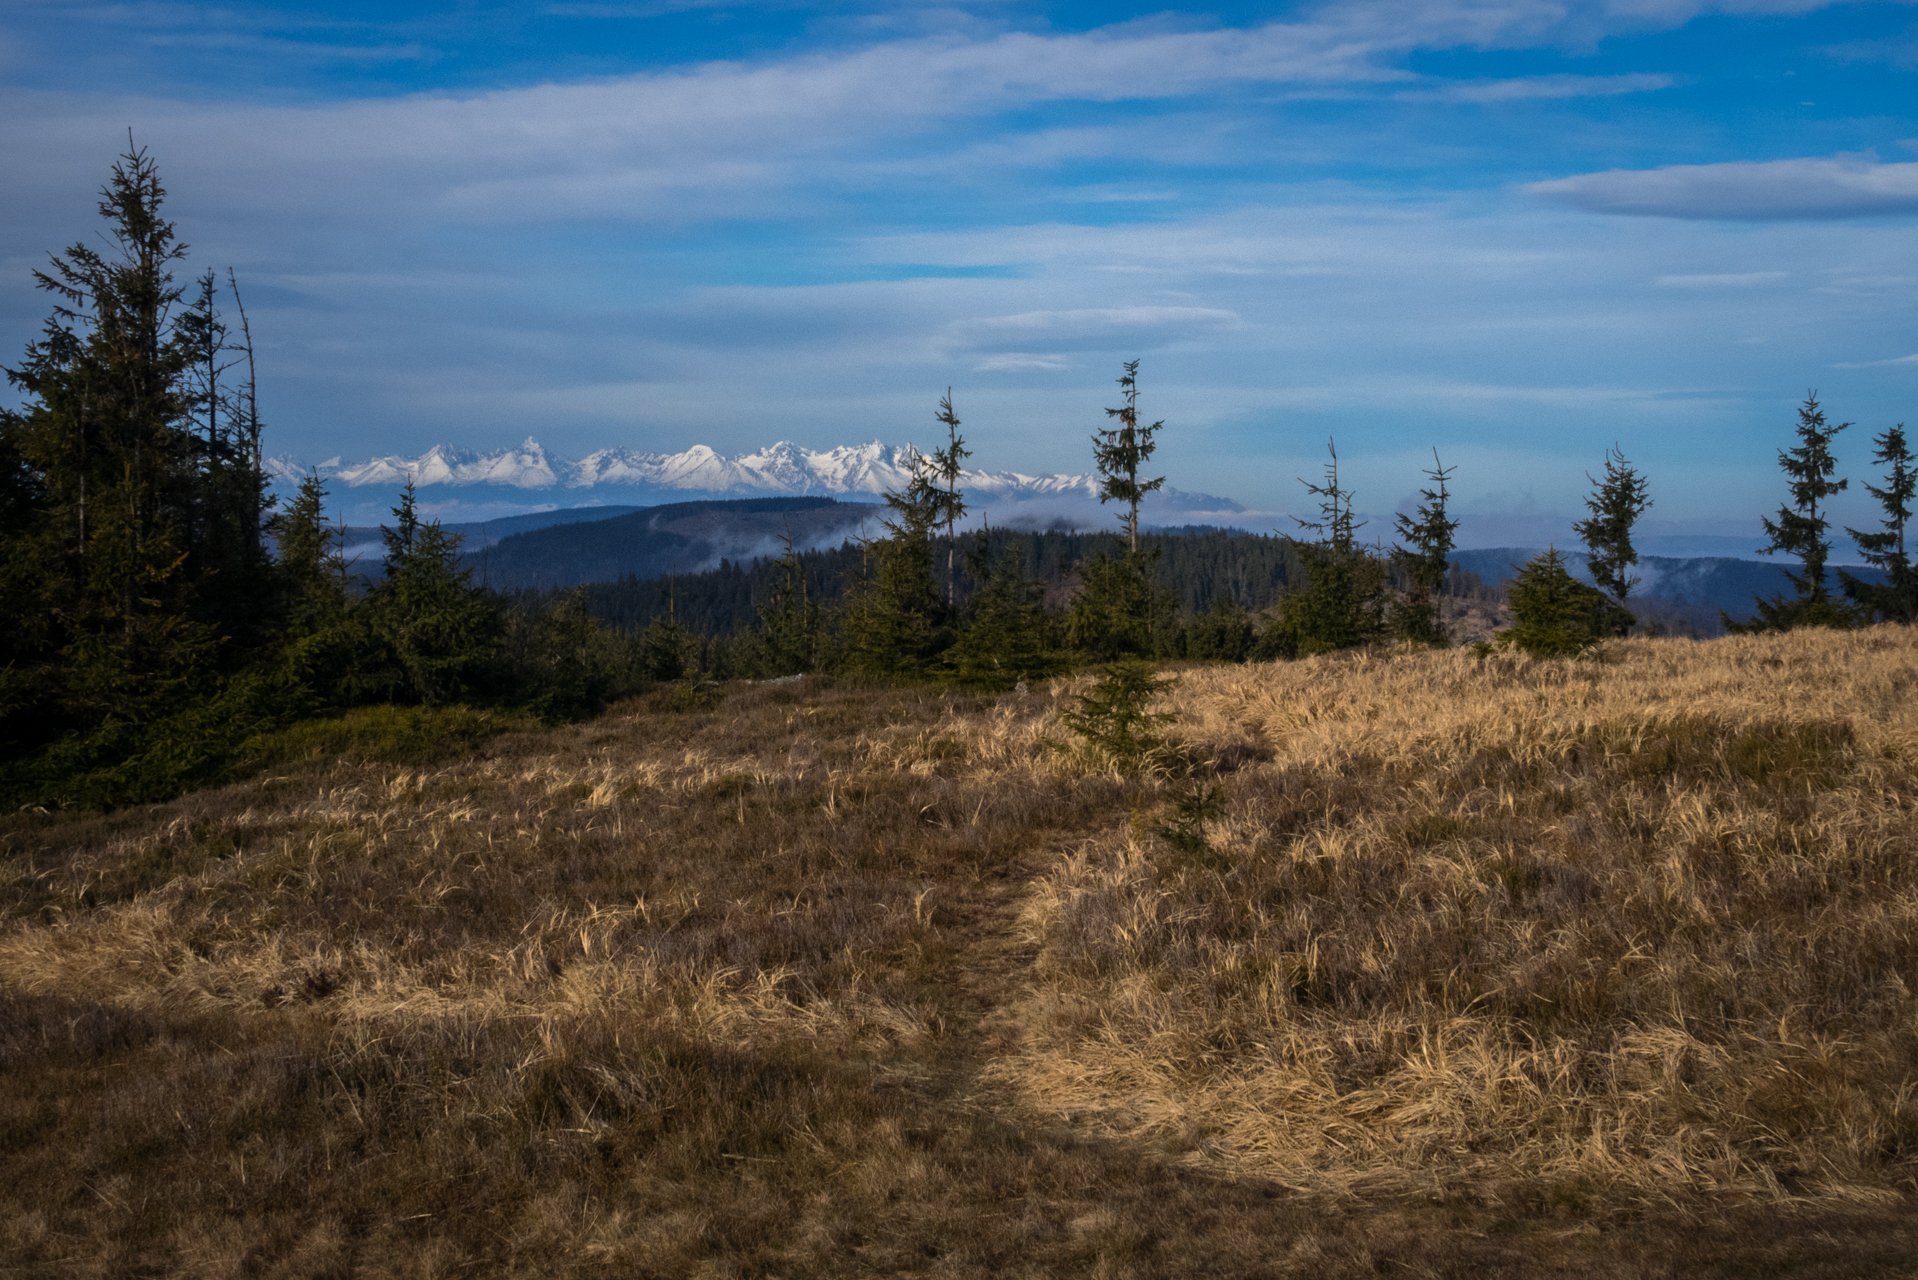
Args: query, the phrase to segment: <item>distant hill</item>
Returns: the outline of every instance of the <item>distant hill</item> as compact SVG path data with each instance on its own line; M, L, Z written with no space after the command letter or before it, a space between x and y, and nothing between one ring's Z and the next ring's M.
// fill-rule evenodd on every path
M495 544L503 538L553 526L601 521L647 509L638 505L604 505L561 509L502 517L491 520L444 524L443 529L462 536L464 548L470 552Z
M876 504L841 502L831 497L791 497L698 501L639 508L603 519L582 518L510 534L489 545L478 546L464 557L477 579L499 591L543 590L633 578L648 579L675 573L690 575L716 567L720 563L779 555L782 536L790 536L798 549L840 543L866 527L876 536L884 508Z
M1634 572L1641 580L1635 591L1636 597L1702 611L1709 617L1721 609L1738 621L1753 616L1753 596L1796 595L1785 574L1789 566L1727 557L1680 557L1644 556ZM1477 573L1487 584L1497 584L1516 575L1517 568L1544 548L1504 547L1456 552L1451 559L1466 570ZM1572 572L1587 582L1591 581L1584 552L1566 551L1563 556ZM1846 570L1864 581L1881 582L1885 576L1878 570L1853 566ZM1828 584L1835 593L1840 587L1835 569L1828 573Z

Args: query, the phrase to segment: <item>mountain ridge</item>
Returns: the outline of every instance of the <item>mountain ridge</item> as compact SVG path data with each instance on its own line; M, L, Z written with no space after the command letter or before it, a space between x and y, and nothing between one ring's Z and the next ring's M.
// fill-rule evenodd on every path
M482 452L440 444L415 457L392 454L349 465L336 456L311 469L349 489L414 483L418 488L490 486L532 492L613 490L725 495L772 494L824 496L899 491L909 481L916 445L887 445L880 441L811 451L788 440L740 454L724 455L703 443L674 454L608 447L575 459L549 452L530 435L519 447ZM1097 499L1100 481L1094 473L1028 473L971 469L962 471L959 484L974 504L1049 498ZM1244 510L1239 503L1212 495L1166 490L1174 504L1218 511ZM281 483L297 483L310 468L292 455L277 455L266 462L269 472Z

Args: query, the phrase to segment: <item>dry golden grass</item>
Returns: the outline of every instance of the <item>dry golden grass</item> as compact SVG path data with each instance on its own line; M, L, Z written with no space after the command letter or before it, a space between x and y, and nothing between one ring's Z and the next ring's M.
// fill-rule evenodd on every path
M1600 663L1409 654L1188 673L1171 702L1198 741L1260 740L1274 758L1231 779L1229 804L1197 853L1135 831L1088 840L1044 880L1025 917L1040 953L1024 1051L998 1068L1035 1105L1094 1116L1104 1132L1169 1137L1200 1163L1320 1193L1454 1193L1585 1202L1805 1197L1900 1206L1918 1180L1918 860L1913 763L1918 763L1918 647L1904 628L1850 634L1617 643Z
M1185 671L1169 700L1200 776L1132 779L1065 745L1056 715L1075 687L998 699L808 683L731 689L718 707L676 715L663 694L565 731L510 733L437 768L318 760L245 784L111 816L20 814L0 821L0 1272L55 1275L1377 1275L1900 1274L1913 1251L1918 952L1909 784L1918 648L1903 630L1622 646L1600 664L1403 654ZM1203 842L1158 836L1179 796L1223 788Z

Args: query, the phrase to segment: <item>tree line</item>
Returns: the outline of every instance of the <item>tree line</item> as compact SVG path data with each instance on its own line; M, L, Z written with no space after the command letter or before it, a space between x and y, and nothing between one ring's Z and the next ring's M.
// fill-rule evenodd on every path
M401 492L377 574L354 573L316 473L281 508L263 471L254 343L235 274L174 278L187 250L162 212L166 194L152 158L130 143L100 195L109 250L76 243L34 276L55 301L41 334L7 375L25 403L0 413L0 578L13 624L0 633L0 803L110 805L164 797L228 775L252 739L297 721L368 705L495 705L554 720L584 715L658 681L680 681L690 699L708 677L771 678L812 671L1003 690L1080 666L1169 659L1248 661L1304 657L1387 641L1448 645L1445 600L1489 593L1453 566L1452 470L1435 453L1415 511L1395 517L1393 543L1366 543L1333 446L1322 478L1303 482L1319 509L1293 533L1268 537L1215 530L1154 537L1141 523L1141 504L1166 478L1147 474L1164 422L1141 422L1138 361L1123 365L1117 404L1090 440L1101 500L1119 509L1117 534L962 530L966 445L950 388L934 412L945 442L912 458L906 484L887 494L883 536L702 575L681 609L677 583L608 582L553 595L504 597L474 584L455 537L420 515L411 485ZM1854 535L1884 584L1839 575L1842 601L1828 591L1826 499L1838 491L1829 426L1812 395L1800 413L1798 447L1780 453L1793 499L1766 523L1771 548L1800 558L1796 599L1759 600L1755 628L1913 620L1918 594L1904 545L1915 476L1901 425L1878 438L1884 528ZM1633 527L1651 504L1647 480L1613 449L1578 525L1594 585L1573 578L1555 549L1524 565L1508 593L1514 624L1497 642L1540 654L1572 653L1632 629Z

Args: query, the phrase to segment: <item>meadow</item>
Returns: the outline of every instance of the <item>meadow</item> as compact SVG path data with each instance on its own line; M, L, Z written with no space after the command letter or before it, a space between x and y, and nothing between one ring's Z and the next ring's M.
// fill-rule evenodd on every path
M256 741L252 780L112 813L20 811L0 824L0 1275L261 1276L611 1274L658 1276L1908 1276L1918 1251L1918 641L1907 627L1714 639L1626 639L1578 661L1388 648L1283 663L1170 668L1168 747L1136 769L1100 755L1060 723L1091 675L1000 697L807 679L654 692L571 728L469 712L360 711Z

